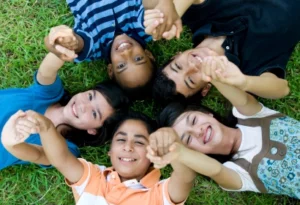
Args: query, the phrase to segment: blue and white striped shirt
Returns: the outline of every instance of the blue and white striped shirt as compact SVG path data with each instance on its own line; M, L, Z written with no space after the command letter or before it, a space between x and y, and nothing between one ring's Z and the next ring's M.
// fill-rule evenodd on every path
M141 0L66 0L73 14L75 19L74 31L84 39L84 47L75 61L75 62L88 61L104 58L108 49L107 49L112 43L116 33L117 32L125 33L131 37L138 35L145 43L150 41L153 38L145 33L143 24L144 14L144 8Z

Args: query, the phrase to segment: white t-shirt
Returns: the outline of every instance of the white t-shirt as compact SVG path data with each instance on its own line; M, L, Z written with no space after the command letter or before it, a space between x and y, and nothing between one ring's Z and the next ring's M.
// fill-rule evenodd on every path
M237 153L233 157L233 159L243 158L252 164L253 157L257 155L261 151L262 145L262 130L260 126L254 127L250 127L237 124L237 127L241 130L242 134L241 138L241 144L239 148ZM232 190L226 189L222 187L221 188L228 191L249 191L260 192L255 185L248 172L238 165L232 162L228 161L223 164L225 166L237 172L241 178L242 184L241 189L237 190ZM247 116L243 115L234 107L232 111L234 116L241 119L260 118L272 115L278 113L278 112L270 109L261 104L262 106L261 111L251 116Z

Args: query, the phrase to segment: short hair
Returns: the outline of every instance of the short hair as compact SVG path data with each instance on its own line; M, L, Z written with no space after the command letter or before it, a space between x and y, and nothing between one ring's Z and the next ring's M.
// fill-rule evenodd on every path
M173 59L170 59L160 67L158 69L155 75L153 86L152 93L153 98L158 101L163 103L164 104L177 100L183 100L185 97L181 94L176 92L176 86L175 82L167 77L163 70Z
M82 130L69 126L71 125L63 124L70 128L66 131L62 133L63 136L75 144L79 147L88 146L98 146L102 144L107 140L106 131L106 127L112 119L114 115L112 115L105 120L102 126L97 129L97 134L95 135L88 134L86 130ZM121 112L128 109L130 101L123 91L120 88L120 87L110 80L107 80L96 85L93 89L100 92L107 101L109 105L113 108L115 112ZM69 92L65 90L64 94L59 103L64 106L67 104L72 97Z
M146 127L149 134L150 134L156 130L157 129L157 125L156 121L151 119L151 118L144 114L140 112L137 112L129 110L130 111L125 111L117 113L111 119L109 123L106 127L106 135L107 135L106 139L111 140L112 140L113 137L118 128L126 121L129 120L137 120L143 122Z
M234 115L230 115L226 118L222 117L215 112L209 108L202 105L188 104L184 102L173 102L164 108L157 118L157 121L158 127L169 127L173 126L176 120L179 116L185 112L192 111L198 111L202 112L206 114L213 114L213 117L221 123L227 126L232 128L236 128L237 120L238 119L232 116ZM232 154L226 155L212 154L207 155L217 160L222 163L228 161L232 158Z

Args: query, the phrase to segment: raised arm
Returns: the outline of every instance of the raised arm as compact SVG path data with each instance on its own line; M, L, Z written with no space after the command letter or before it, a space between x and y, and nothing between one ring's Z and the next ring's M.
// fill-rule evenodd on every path
M63 66L64 62L55 55L52 53L48 53L43 60L38 70L37 76L37 80L40 84L45 85L49 85L53 83L54 83L55 79L56 79L58 70Z
M148 158L153 162L155 167L160 168L167 164L165 163L160 163L161 158L165 156L169 157L170 152L175 153L180 149L180 145L176 142L179 138L176 133L172 128L162 128L151 134L150 139L150 146L146 149L148 149ZM168 192L171 200L175 203L180 203L186 200L189 194L194 182L196 175L195 171L191 169L182 163L178 160L175 159L171 161L171 165L173 169L172 175L171 175L168 187ZM159 164L155 163L159 161Z
M68 148L65 140L57 131L53 124L48 118L33 111L27 111L26 114L28 117L28 119L36 125L35 131L40 134L41 139L44 150L49 161L53 166L57 168L58 171L62 173L67 180L71 183L75 183L79 181L83 174L83 166L77 158L70 152Z
M247 93L239 88L233 85L232 81L240 81L242 78L235 79L237 78L228 77L227 74L229 72L233 73L234 72L240 72L238 68L225 57L213 57L205 58L202 64L203 73L204 77L203 78L212 83L219 91L223 96L229 100L232 104L241 114L250 116L255 114L259 112L262 108L261 104L251 95Z
M50 163L46 156L42 147L40 146L26 143L25 140L31 135L32 131L30 127L34 127L33 123L29 122L25 119L26 115L23 111L19 111L11 116L4 126L1 135L1 139L2 143L6 150L19 159L26 161L32 162L38 164L49 165Z

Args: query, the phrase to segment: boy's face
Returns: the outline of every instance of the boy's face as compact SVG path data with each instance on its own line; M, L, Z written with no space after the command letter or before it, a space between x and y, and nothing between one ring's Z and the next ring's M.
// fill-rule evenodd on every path
M206 86L207 82L203 80L204 74L203 76L202 63L203 59L208 56L216 56L217 53L208 48L204 47L197 48L191 49L177 55L163 70L166 76L176 84L176 91L186 97L192 96Z
M123 34L116 37L112 45L111 52L111 59L112 63L108 67L108 71L110 78L113 78L122 86L130 88L133 88L145 85L150 79L152 75L153 71L153 66L150 59L154 59L152 55L149 51L143 49L143 47L136 41L132 38L126 35L127 34Z
M115 133L112 141L109 153L110 158L112 165L121 178L121 181L125 181L127 180L134 179L141 180L147 172L151 163L146 156L147 152L146 148L149 143L149 134L145 125L142 121L136 120L127 120L121 124L121 125Z

